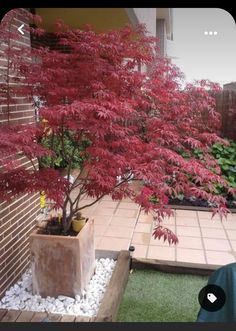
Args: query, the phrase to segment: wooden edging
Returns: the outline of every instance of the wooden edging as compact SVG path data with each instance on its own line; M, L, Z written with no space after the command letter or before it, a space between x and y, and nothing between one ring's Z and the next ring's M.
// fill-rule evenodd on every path
M113 251L96 250L95 253L96 258L109 258L116 259L117 261L116 265L102 301L97 315L96 317L83 316L65 315L50 313L43 312L43 313L38 312L14 310L0 309L0 322L110 322L115 321L125 288L127 284L129 275L130 265L130 252L125 250L119 252Z
M169 261L165 261L150 259L133 258L132 261L132 265L133 269L155 269L164 272L183 274L191 274L195 275L208 276L210 275L221 266L217 265L210 265L194 263L180 262Z
M129 251L124 251L124 250L119 253L116 266L113 273L107 289L101 304L97 315L94 321L97 322L114 322L116 319L118 311L122 298L125 288L127 284L129 275L130 267L130 255Z
M12 310L0 309L0 322L93 322L95 317L81 316L67 315L55 314L56 313L36 312L28 311Z
M212 209L208 207L193 206L177 205L167 205L172 209L186 210L199 211L205 211L212 212ZM236 213L236 208L229 208L229 209L232 213Z

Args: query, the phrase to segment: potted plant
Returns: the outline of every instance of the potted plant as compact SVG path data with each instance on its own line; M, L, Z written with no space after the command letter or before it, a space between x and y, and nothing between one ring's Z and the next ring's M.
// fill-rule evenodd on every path
M81 213L82 212L78 212L78 214L77 212L72 220L72 227L75 232L79 233L84 226L85 226L86 222L89 219L84 217L83 217Z
M183 193L212 200L217 206L213 213L219 212L221 216L227 213L224 197L214 195L211 185L220 184L227 188L227 182L214 170L215 162L202 162L193 158L185 159L175 151L178 146L191 153L197 147L202 150L207 159L211 145L215 142L225 142L214 133L220 122L215 110L214 95L219 89L218 85L207 81L203 81L183 87L181 83L182 74L169 60L159 56L154 46L156 42L155 38L148 37L144 26L129 27L104 33L95 33L91 30L73 30L63 25L57 24L63 28L57 34L61 49L39 48L28 50L37 60L32 63L25 60L27 56L14 56L9 60L14 62L14 69L25 77L23 86L15 89L15 93L25 96L39 96L44 105L39 109L39 117L47 122L38 121L35 125L19 126L7 125L1 128L0 151L5 158L0 171L0 198L5 199L23 193L43 191L61 214L61 235L46 235L37 230L31 235L31 245L34 291L46 295L64 294L73 295L81 292L88 282L94 270L93 220L89 220L78 234L71 235L72 221L76 216L109 194L116 201L128 196L147 212L155 207L156 217L160 220L172 213L168 205L168 197L173 193ZM33 169L27 169L22 165L17 167L4 156L19 153L31 160ZM60 151L62 159L66 161L66 179L52 166L58 158L56 150L59 142L61 147ZM150 200L150 193L142 185L138 191L129 182L132 177L132 181L148 182L152 193L157 199L155 205ZM70 177L76 155L80 157L79 172L72 182ZM41 159L50 156L48 165L38 168L33 162L35 158ZM140 63L148 66L149 70L146 74L135 70ZM171 235L159 227L158 238ZM82 203L85 196L91 197L93 201L86 204ZM67 149L68 136L73 143ZM45 138L47 147L41 143ZM207 114L209 122L204 121ZM85 140L87 145L83 146Z

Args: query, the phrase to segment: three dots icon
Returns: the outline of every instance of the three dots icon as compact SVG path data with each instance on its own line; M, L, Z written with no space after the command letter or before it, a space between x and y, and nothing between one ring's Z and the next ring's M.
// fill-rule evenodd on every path
M218 35L218 32L216 31L204 31L204 35L209 36L207 35L212 36L214 35L214 36Z

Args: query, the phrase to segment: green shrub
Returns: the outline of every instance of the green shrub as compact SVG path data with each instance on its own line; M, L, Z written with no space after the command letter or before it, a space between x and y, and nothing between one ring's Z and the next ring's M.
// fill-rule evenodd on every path
M221 168L222 173L229 184L232 188L236 188L236 145L233 141L229 141L230 144L228 146L224 146L220 144L214 144L212 148L212 155L216 158L218 163Z
M41 143L44 147L48 148L56 154L53 156L42 157L39 162L41 167L65 168L68 166L68 161L73 154L71 166L72 169L81 168L82 165L87 156L84 153L85 149L89 146L89 141L85 139L78 143L74 138L72 134L68 130L63 136L63 144L59 135L54 135L54 138L50 135L46 136L41 139Z

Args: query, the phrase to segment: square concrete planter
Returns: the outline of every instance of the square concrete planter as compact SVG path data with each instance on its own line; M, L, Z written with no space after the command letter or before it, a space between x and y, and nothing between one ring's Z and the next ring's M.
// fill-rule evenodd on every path
M73 297L81 294L88 284L94 272L95 268L94 228L94 224L93 220L88 220L88 221L76 237L68 236L61 236L38 234L39 230L37 228L30 236L31 266L32 270L33 286L33 292L44 297L48 296L55 297L62 295Z
M107 287L103 298L100 305L97 315L92 317L85 316L63 315L51 313L41 312L26 311L14 310L0 309L0 322L42 322L46 321L55 322L115 322L117 317L118 310L128 281L130 268L130 252L124 250L119 252L115 251L95 250L95 255L97 259L104 258L114 259L118 261L117 262L111 278Z

